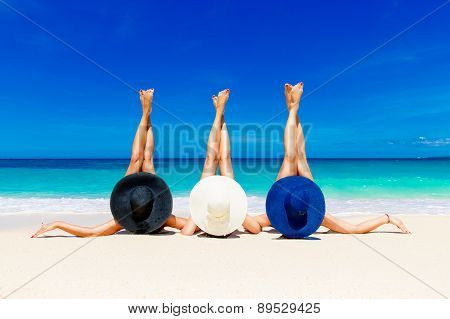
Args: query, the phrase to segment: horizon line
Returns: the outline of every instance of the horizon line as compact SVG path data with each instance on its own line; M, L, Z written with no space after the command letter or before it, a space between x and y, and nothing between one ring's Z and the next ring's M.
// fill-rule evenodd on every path
M0 158L0 160L130 160L130 157L81 157L77 158L73 157L57 157L53 158L49 157L23 158L13 158L15 157L8 158ZM345 159L349 160L360 159L364 160L371 159L375 160L376 159L450 159L450 156L430 156L428 157L309 157L308 160L336 159ZM204 160L205 157L155 157L154 160ZM240 160L240 159L251 160L280 160L284 157L233 157L233 159Z

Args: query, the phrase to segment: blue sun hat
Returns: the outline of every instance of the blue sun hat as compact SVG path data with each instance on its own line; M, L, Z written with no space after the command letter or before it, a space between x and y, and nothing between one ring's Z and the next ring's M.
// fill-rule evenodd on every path
M266 209L267 215L273 227L287 238L304 238L309 236L319 228L323 220L325 213L325 202L323 194L319 187L315 183L309 179L301 176L290 176L281 179L274 183L269 191L266 200Z

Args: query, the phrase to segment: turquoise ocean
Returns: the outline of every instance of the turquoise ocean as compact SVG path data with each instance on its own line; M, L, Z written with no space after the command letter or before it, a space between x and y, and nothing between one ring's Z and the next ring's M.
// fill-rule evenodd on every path
M327 200L327 208L330 212L346 214L359 213L380 213L386 211L405 214L450 214L450 159L310 159L309 163L316 182L322 189ZM109 195L116 182L124 175L129 160L121 159L40 159L38 160L0 160L0 214L35 213L62 213L66 212L83 213L108 213ZM281 163L281 159L233 159L233 166L236 179L243 187L249 198L249 209L251 213L263 213L265 196L274 181ZM189 192L198 180L203 166L203 159L160 159L155 161L156 173L164 178L170 187L174 197L174 212L184 216L187 212Z

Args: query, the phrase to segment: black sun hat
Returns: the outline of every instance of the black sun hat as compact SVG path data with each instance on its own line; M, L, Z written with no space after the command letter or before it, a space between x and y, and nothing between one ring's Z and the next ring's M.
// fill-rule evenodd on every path
M141 172L129 175L123 178L117 183L112 192L110 202L110 208L115 220L124 228L129 231L135 233L150 233L161 229L171 214L173 205L172 195L168 186L162 178L150 173Z

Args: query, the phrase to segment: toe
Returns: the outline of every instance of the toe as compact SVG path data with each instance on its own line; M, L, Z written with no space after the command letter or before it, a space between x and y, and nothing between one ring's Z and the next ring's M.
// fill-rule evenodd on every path
M292 85L287 83L285 85L285 92L290 92L292 89Z

